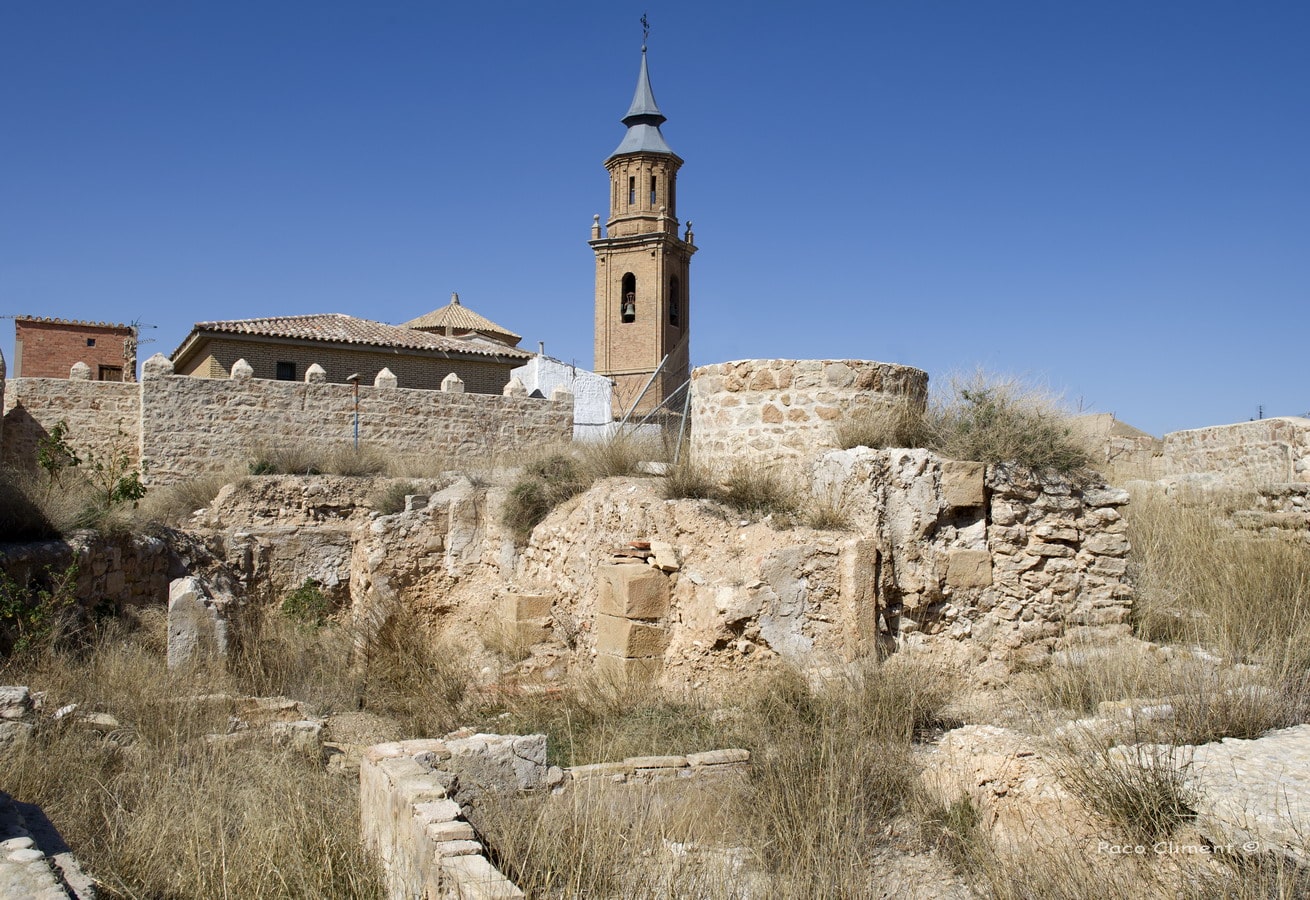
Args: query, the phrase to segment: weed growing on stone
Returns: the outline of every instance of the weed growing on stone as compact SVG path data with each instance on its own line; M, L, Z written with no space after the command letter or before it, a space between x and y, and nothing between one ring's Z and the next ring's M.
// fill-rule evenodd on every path
M332 611L330 601L322 592L320 583L313 579L306 579L299 587L287 593L283 599L280 609L283 615L299 623L313 627L320 627L325 625Z

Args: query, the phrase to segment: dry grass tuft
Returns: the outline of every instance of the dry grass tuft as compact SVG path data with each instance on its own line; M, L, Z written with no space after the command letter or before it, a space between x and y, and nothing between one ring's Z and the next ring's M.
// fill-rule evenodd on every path
M356 787L294 754L256 748L221 749L204 741L205 734L225 733L231 708L222 701L198 699L236 686L213 669L170 674L162 662L162 639L154 635L145 640L117 625L107 628L83 655L49 654L23 671L6 670L4 679L45 691L47 711L75 701L81 710L112 714L123 724L105 735L77 723L75 716L43 721L26 746L0 757L0 782L19 800L40 804L109 896L213 898L248 897L293 898L307 897L378 898L382 893L377 869L358 844Z
M1304 671L1310 663L1310 544L1268 539L1235 531L1227 517L1228 507L1219 499L1190 504L1168 499L1155 492L1136 495L1126 511L1134 550L1137 597L1135 612L1138 634L1147 639L1207 647L1233 660L1258 662L1284 672Z

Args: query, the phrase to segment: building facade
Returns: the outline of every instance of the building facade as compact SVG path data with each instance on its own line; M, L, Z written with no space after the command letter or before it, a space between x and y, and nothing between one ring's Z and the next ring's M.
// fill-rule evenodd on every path
M666 144L659 127L666 120L652 94L644 46L633 103L622 120L628 130L619 146L605 162L610 184L609 214L603 232L597 215L589 242L596 256L595 318L595 372L613 380L613 411L616 418L632 411L643 414L667 404L681 408L679 391L689 380L689 339L692 314L689 265L695 250L690 221L681 237L677 215L677 173L683 162Z
M320 314L197 323L171 357L176 374L210 378L227 378L234 364L243 358L252 368L254 377L269 380L304 381L311 365L322 367L326 382L344 384L351 375L358 375L361 384L371 384L384 367L394 374L400 387L440 391L443 379L453 372L464 384L465 392L499 395L511 378L510 371L532 357L530 352L480 337L452 337L340 314Z
M109 381L136 381L137 329L130 325L41 317L15 317L15 348L12 377L69 378L72 367L80 362L88 368L90 380Z

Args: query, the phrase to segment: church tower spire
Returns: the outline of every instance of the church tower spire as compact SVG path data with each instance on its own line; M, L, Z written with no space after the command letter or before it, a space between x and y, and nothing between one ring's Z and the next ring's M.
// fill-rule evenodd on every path
M651 86L645 45L632 102L622 121L628 130L619 146L604 162L610 176L609 214L603 237L599 223L593 224L591 246L596 256L595 333L595 370L615 382L613 406L619 416L636 406L637 413L652 410L669 399L689 378L690 291L689 261L696 248L691 241L690 221L682 238L676 212L676 178L683 161L670 149L659 128L667 120L658 107Z

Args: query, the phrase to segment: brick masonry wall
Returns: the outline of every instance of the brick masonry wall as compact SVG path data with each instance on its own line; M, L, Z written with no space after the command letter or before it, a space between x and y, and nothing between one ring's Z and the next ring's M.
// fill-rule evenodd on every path
M92 379L98 379L100 365L122 369L127 380L134 378L135 358L133 353L130 363L125 359L125 345L132 335L130 329L111 325L75 324L17 319L15 323L16 355L14 377L37 378L68 378L71 366L81 361L90 367ZM88 340L94 341L95 346L88 346Z
M1175 432L1165 435L1162 454L1155 462L1154 476L1168 478L1192 475L1207 476L1220 487L1253 487L1272 483L1310 482L1310 419L1298 417L1280 417L1248 422Z
M699 367L692 374L691 422L693 460L721 473L743 463L768 469L802 471L820 452L837 447L837 427L843 419L854 413L906 400L921 407L926 401L928 375L919 368L863 360L746 360Z
M102 458L111 453L126 451L133 461L138 457L140 411L140 385L131 383L77 381L64 378L23 378L7 380L3 391L4 423L0 436L0 458L7 467L35 470L38 443L60 420L68 423L67 441L85 456L87 451Z
M205 376L204 364L211 354L221 367L225 378L239 359L244 359L253 368L255 378L276 380L278 361L294 362L296 366L296 380L303 381L308 367L316 363L326 371L328 382L344 384L347 376L358 372L361 384L372 384L378 372L386 366L396 376L399 388L439 390L443 379L453 371L465 382L465 390L470 393L499 394L510 379L510 370L524 362L520 357L505 357L500 363L489 357L486 361L478 361L419 355L404 355L389 351L308 346L289 346L284 343L224 339L207 341L177 374Z

